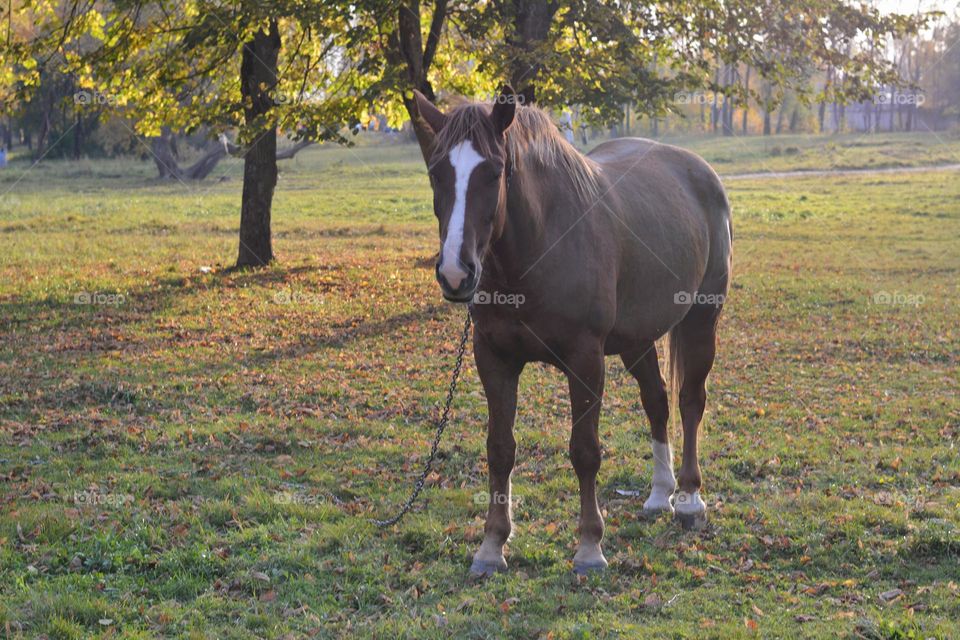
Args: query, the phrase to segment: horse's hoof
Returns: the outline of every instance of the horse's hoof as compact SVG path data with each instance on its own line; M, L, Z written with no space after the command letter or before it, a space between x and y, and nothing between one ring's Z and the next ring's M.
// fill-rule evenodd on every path
M645 520L656 520L666 514L673 514L674 510L671 508L664 507L648 508L645 506L641 512L641 518Z
M606 570L608 563L602 556L599 560L588 561L584 562L574 562L573 570L576 575L585 576L594 573L600 573Z
M684 513L679 511L675 511L674 518L679 521L683 530L692 531L698 531L704 529L707 523L707 515L706 511L690 513Z
M499 572L505 572L507 569L507 564L505 559L501 557L498 561L485 561L474 559L470 568L470 576L477 578L489 577Z

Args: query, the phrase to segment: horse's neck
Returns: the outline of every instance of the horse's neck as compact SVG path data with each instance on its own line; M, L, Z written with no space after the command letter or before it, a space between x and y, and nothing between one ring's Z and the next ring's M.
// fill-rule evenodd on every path
M557 183L544 176L541 167L524 171L515 171L508 182L506 219L500 237L493 245L493 273L499 283L506 287L520 287L520 281L534 262L550 248L546 243L546 226L552 224L562 224L560 211L547 212L542 208L555 201L555 193L550 193L548 185Z

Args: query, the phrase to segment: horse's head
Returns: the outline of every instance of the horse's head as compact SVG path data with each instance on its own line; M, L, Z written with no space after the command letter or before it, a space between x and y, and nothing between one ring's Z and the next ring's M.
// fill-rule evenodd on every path
M438 220L441 248L436 267L436 276L444 297L449 301L466 302L472 299L481 277L482 261L492 241L502 228L506 208L505 151L505 133L513 121L516 108L516 96L511 88L505 86L492 106L470 104L459 107L447 114L441 112L419 92L414 92L420 119L415 125L429 171L434 197L434 211Z

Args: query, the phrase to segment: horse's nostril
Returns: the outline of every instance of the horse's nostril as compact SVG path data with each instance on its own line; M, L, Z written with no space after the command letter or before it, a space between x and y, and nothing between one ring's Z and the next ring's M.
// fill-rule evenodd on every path
M476 263L457 260L455 268L447 263L442 264L438 263L435 268L437 280L443 289L452 294L461 292L472 291L479 277L479 267Z

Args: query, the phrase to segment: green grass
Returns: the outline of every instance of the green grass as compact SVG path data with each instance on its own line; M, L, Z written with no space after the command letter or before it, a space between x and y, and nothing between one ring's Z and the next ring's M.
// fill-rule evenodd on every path
M584 580L570 575L576 524L576 481L566 455L568 413L563 376L548 367L529 366L523 377L517 427L516 532L507 552L511 572L478 584L467 580L468 559L481 538L483 509L474 496L486 489L483 398L472 362L466 370L439 466L422 505L398 527L379 532L366 518L389 514L405 497L432 438L431 418L444 393L462 310L440 302L427 259L438 247L429 190L416 147L309 150L283 166L274 209L277 265L258 272L223 273L235 257L241 165L231 160L217 170L230 179L189 186L155 182L149 162L43 163L26 173L16 163L0 180L0 204L0 633L10 637L450 637L750 637L953 638L960 635L960 490L957 303L960 262L960 182L955 171L730 182L735 224L735 284L724 317L702 438L702 461L712 525L705 533L685 533L669 520L639 520L642 498L622 498L615 489L649 490L652 463L638 389L619 363L611 358L601 428L605 454L600 481L610 571ZM930 138L915 149L907 136L880 144L886 155L922 163L946 151ZM760 142L752 140L722 172L753 171ZM709 140L690 145L711 156L738 142ZM82 293L107 295L114 304L74 304ZM885 305L874 302L881 292L920 303ZM904 594L886 603L879 595L895 589ZM851 146L850 163L865 153Z
M769 136L720 136L698 137L665 135L662 141L693 149L708 160L721 175L757 172L901 168L923 166L960 164L960 132L921 132L917 133L888 133L874 134L852 133L827 136L800 134ZM647 132L640 131L637 135L648 136Z

